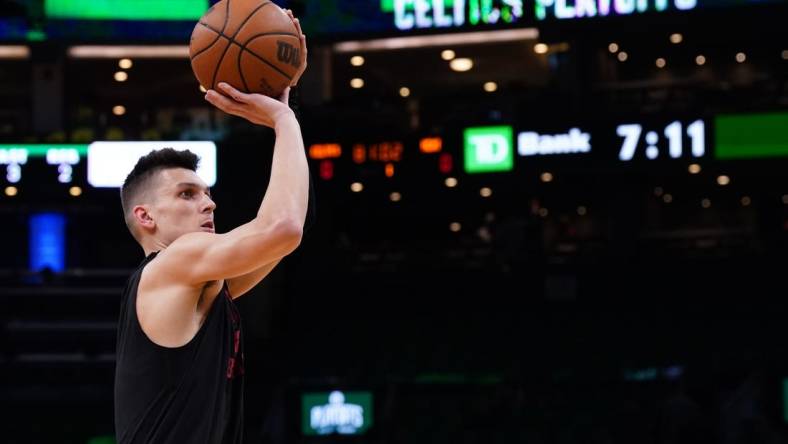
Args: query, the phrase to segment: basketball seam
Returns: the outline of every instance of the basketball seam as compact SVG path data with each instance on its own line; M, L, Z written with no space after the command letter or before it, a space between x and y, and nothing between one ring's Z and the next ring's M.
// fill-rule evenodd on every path
M211 28L203 23L199 23L199 25L202 25L212 31L217 33L217 35L213 42L212 42L207 46L190 57L192 61L200 55L209 50L212 46L216 44L222 36L223 35L222 33Z
M253 10L239 26L232 38L234 40L235 38L241 31L247 22L259 11L266 6L267 6L273 3L270 1L264 1L263 3Z
M251 40L258 37L270 35L279 35L286 36L299 37L296 33L282 32L270 32L268 33L262 33L251 36L247 41ZM243 45L233 38L228 36L224 34L222 30L218 30L212 27L205 23L200 22L199 24L203 26L216 33L218 33L227 38L232 42L240 46Z
M225 20L222 29L219 33L220 38L225 37L224 32L228 24L230 15L230 4L232 0L227 0L225 15ZM223 53L215 70L211 80L211 89L215 89L215 83L218 70L225 55L231 43L228 40L228 44Z
M250 93L251 91L245 79L241 65L241 56L243 53L243 47L237 58L237 70L239 74L243 84L246 93Z
M230 15L230 4L231 0L227 0L225 15L225 19L221 30L219 33L224 35L224 30L225 30L228 24Z
M291 76L286 73L273 64L257 54L252 51L248 50L245 45L241 47L241 55L245 52L250 54L269 66L289 80L292 80L293 76ZM240 54L239 59L240 61Z
M242 45L238 44L241 46L241 55L245 52L251 54L275 70L289 80L292 80L294 77L289 75L267 60L263 57L255 53L247 48L248 44L255 39L259 37L274 35L297 37L297 35L289 33L262 33L251 37ZM239 56L239 68L240 66L240 54Z
M230 44L238 45L243 50L250 52L247 48L248 42L260 37L275 35L283 36L298 37L296 34L283 32L272 32L270 33L263 33L252 36L248 39L246 44L242 44L236 40L230 38L223 34L218 34L217 37L211 45L192 56L191 59L193 61L214 45L219 39L224 38L228 40ZM214 32L221 32L202 23L199 23ZM292 79L291 77L284 74L290 79ZM239 70L240 68L240 60L239 62ZM281 70L280 73L285 74ZM248 85L245 85L248 90ZM243 81L243 74L242 79Z
M249 19L261 9L267 5L272 4L270 1L266 1L253 10L244 20L239 26L235 33L231 37L225 36L229 41L229 43L225 49L216 66L213 76L211 84L211 88L215 89L216 78L219 70L222 64L223 60L227 53L235 38ZM226 21L228 20L229 14L229 10L230 0L228 0L227 7ZM225 27L222 31L227 27L225 22ZM221 35L224 35L223 31Z
M223 26L221 30L212 27L207 23L203 22L199 22L199 24L205 27L214 32L221 34L226 37L229 37L224 34L224 30L226 27L226 22ZM293 33L281 33L284 35L289 35L297 37L297 35ZM261 6L264 6L271 3L272 2L268 2ZM253 12L250 16L254 14L257 10ZM253 37L257 37L257 34L256 36Z
M239 42L238 44L244 47L252 40L258 38L258 37L274 35L285 36L289 36L298 38L299 36L298 35L294 33L282 32L270 32L268 33L262 33L251 36L246 42L241 45Z
M208 50L219 41L225 30L228 23L229 17L229 5L231 0L228 0L226 4L225 19L221 30L216 30L212 28L206 23L198 22L198 24L203 26L212 31L217 32L217 37L210 45L194 54L190 59L193 61L195 58Z

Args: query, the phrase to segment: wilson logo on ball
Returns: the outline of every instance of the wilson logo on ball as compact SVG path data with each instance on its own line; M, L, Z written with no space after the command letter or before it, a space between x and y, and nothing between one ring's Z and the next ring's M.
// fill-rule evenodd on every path
M278 60L284 63L288 63L297 68L300 64L299 49L286 42L281 41L277 41L278 50L277 55Z

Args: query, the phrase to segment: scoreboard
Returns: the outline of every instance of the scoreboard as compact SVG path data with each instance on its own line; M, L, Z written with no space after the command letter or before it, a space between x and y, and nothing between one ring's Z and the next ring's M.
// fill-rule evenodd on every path
M23 178L23 171L28 164L37 163L45 163L49 168L51 177L56 178L59 183L67 184L72 182L74 177L74 168L82 162L87 155L88 145L68 144L35 145L27 144L9 145L0 145L0 166L5 166L5 181L10 184L16 184L21 182Z
M201 157L197 173L210 187L216 183L217 171L217 152L215 143L208 141L165 141L161 142L96 142L89 144L8 144L0 145L0 166L4 167L2 185L44 190L69 184L99 188L119 188L140 157L153 150L168 147L178 150L189 150Z
M581 160L584 167L590 169L619 170L631 165L658 170L660 166L678 162L745 160L769 158L788 158L788 112L768 112L748 114L725 114L709 116L670 116L620 119L600 122L580 123L570 122L562 127L551 126L551 130L543 130L536 126L495 126L466 128L464 140L465 171L469 173L499 171L511 171L517 164L517 157L527 164L536 164L550 157L552 165L559 166L565 162Z
M418 182L433 177L496 174L508 174L515 177L533 169L597 172L652 172L656 174L693 163L747 161L765 159L776 165L772 160L788 159L788 110L756 113L707 115L669 115L586 121L557 118L549 120L470 125L443 129L441 134L405 134L384 136L374 140L350 137L345 140L319 141L319 135L307 135L316 142L307 146L307 154L320 178L326 181L375 178ZM139 157L154 149L166 147L191 150L201 157L199 175L211 186L217 182L217 148L215 142L95 142L89 145L49 144L44 145L14 144L0 145L1 187L19 187L34 192L72 186L103 188L119 187ZM235 174L239 165L230 166Z
M355 177L379 173L390 178L399 170L410 173L420 167L425 159L431 159L432 170L418 169L422 174L478 174L507 173L516 175L524 169L544 167L559 169L563 167L588 171L659 171L665 167L701 162L788 158L788 112L766 112L762 113L637 117L598 121L575 122L557 118L552 121L504 124L480 125L452 129L439 137L431 134L397 140L393 138L370 141L351 140L317 144L310 147L309 157L320 164L321 179L332 180L337 169Z

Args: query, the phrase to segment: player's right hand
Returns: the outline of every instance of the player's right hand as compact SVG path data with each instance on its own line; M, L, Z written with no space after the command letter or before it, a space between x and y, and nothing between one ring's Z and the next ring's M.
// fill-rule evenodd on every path
M290 87L286 88L279 100L260 94L246 94L221 81L218 86L224 94L210 89L205 96L206 100L224 112L244 118L252 123L269 127L276 129L278 124L295 117L294 113L288 104Z

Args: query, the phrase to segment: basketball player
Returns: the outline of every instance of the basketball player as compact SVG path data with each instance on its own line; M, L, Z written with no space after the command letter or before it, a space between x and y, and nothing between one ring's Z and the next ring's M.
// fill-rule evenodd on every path
M224 234L215 233L213 213L216 207L208 188L195 172L199 160L194 154L167 149L155 151L140 159L122 187L121 200L128 228L147 256L129 280L122 299L118 331L115 401L116 438L118 443L192 444L201 443L241 443L243 414L243 352L239 314L233 302L261 281L282 259L298 247L306 217L309 193L309 173L299 124L288 103L289 87L279 100L256 94L244 94L222 82L223 95L213 90L207 92L206 100L223 111L274 129L276 136L269 184L256 217L250 222ZM300 67L290 86L295 85L306 68L306 42L297 19L287 10L301 37Z

